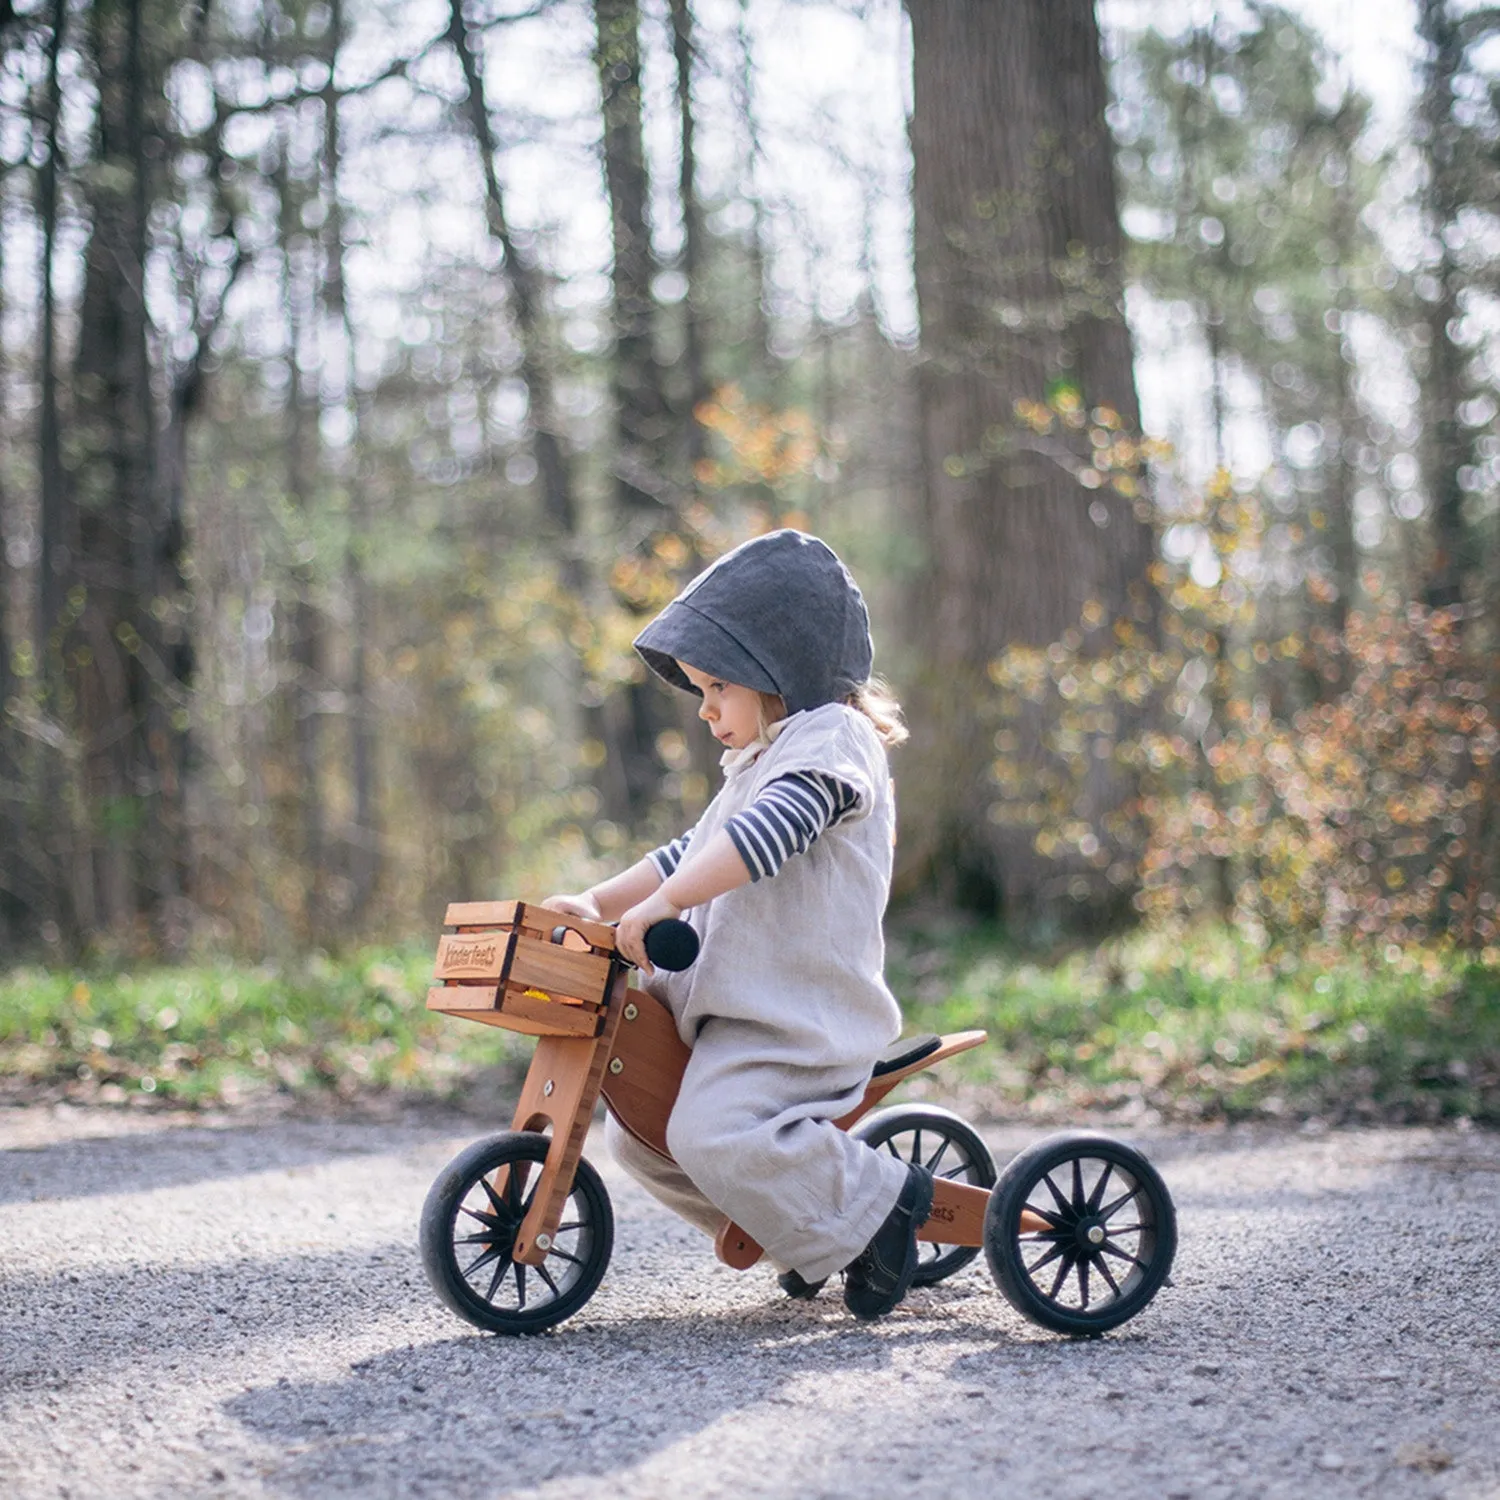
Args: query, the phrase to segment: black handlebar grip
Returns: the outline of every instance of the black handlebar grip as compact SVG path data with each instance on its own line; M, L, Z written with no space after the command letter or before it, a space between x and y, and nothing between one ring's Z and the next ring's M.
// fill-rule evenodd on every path
M644 945L646 953L654 967L669 971L684 971L696 960L700 947L698 933L686 922L675 919L665 919L654 924L645 932Z

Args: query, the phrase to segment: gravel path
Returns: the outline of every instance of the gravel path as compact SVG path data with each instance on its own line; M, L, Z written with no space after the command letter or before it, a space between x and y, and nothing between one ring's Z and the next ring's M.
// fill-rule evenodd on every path
M454 1321L427 1290L413 1245L418 1206L448 1156L490 1128L485 1122L418 1114L390 1121L200 1121L72 1109L0 1112L0 1496L51 1496L609 1496L893 1496L1202 1497L1500 1497L1500 1138L1474 1133L1379 1130L1311 1135L1231 1131L1135 1135L1165 1173L1180 1208L1181 1245L1174 1284L1136 1321L1103 1340L1071 1344L1027 1325L1007 1307L979 1262L872 1328L855 1324L828 1292L815 1304L787 1303L765 1270L738 1275L715 1264L709 1246L646 1199L592 1147L617 1206L616 1255L599 1295L555 1334L521 1341L485 1337ZM1007 1126L987 1133L999 1159L1039 1133Z

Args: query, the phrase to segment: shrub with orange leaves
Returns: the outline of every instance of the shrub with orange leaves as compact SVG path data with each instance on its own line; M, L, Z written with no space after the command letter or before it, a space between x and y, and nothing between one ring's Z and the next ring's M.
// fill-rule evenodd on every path
M1031 828L1040 853L1110 867L1111 879L1137 884L1136 907L1155 922L1180 920L1216 907L1260 944L1366 941L1400 945L1437 939L1491 952L1500 946L1500 663L1466 640L1455 612L1401 604L1385 593L1373 612L1350 612L1341 633L1327 626L1271 636L1259 622L1253 569L1240 564L1262 545L1260 506L1221 475L1158 526L1193 525L1198 544L1191 565L1161 556L1152 569L1158 628L1148 635L1133 621L1114 622L1111 640L1098 602L1086 605L1078 628L1046 648L1012 648L991 666L1000 726L996 739L997 821ZM1115 758L1133 770L1139 795L1098 828L1080 815L1084 782L1097 759ZM1047 726L1041 758L1021 760L1012 723L1039 704ZM1017 413L1035 431L1046 407Z

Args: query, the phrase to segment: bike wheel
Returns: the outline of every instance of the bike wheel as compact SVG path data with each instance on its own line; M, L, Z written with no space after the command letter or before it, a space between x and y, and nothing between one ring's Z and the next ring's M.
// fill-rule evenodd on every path
M1087 1132L1068 1132L1045 1139L1021 1153L1001 1172L986 1213L985 1252L992 1275L1009 1302L1028 1319L1054 1331L1074 1335L1097 1335L1134 1317L1151 1301L1169 1274L1176 1247L1175 1209L1159 1173L1139 1151L1107 1137ZM1021 1228L1023 1210L1047 1224L1045 1229Z
M872 1147L884 1150L901 1161L925 1166L935 1176L988 1189L996 1182L996 1168L990 1152L976 1132L956 1114L936 1106L900 1104L863 1118L849 1133ZM962 1246L918 1240L919 1261L912 1284L926 1286L937 1284L973 1261L979 1253L979 1246Z
M596 1290L609 1261L613 1242L613 1212L604 1183L587 1161L580 1160L552 1247L543 1263L530 1267L511 1258L516 1235L529 1209L550 1142L540 1133L503 1132L470 1145L450 1163L429 1190L421 1216L420 1241L423 1266L437 1295L454 1313L477 1327L504 1334L534 1333L558 1324L581 1308Z

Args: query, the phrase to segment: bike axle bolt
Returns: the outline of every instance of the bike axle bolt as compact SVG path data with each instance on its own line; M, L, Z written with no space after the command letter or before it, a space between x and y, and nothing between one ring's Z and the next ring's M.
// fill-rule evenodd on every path
M535 1240L536 1247L544 1251L550 1250L553 1242L552 1237L548 1234L544 1233L538 1235Z
M639 1012L637 1007L634 1003L630 1003L625 1006L623 1014L626 1021L632 1021L637 1018Z
M1102 1244L1105 1238L1105 1231L1101 1226L1096 1225L1087 1230L1087 1237L1090 1243L1096 1246Z

